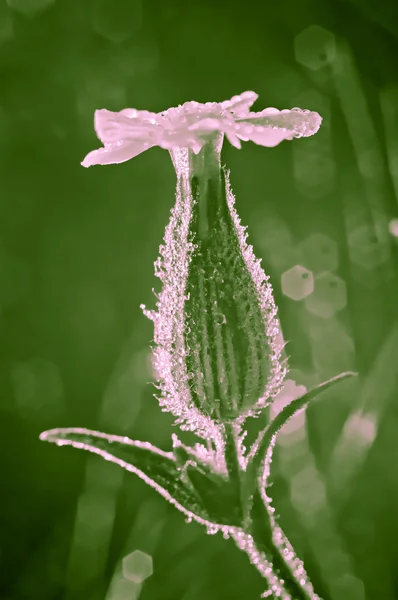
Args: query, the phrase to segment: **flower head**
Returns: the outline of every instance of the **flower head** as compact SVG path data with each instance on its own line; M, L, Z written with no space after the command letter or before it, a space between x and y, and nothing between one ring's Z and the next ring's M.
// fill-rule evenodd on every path
M194 101L157 113L129 108L116 112L103 109L95 111L94 125L97 135L105 147L90 152L81 163L86 167L98 164L113 164L127 161L153 146L158 146L170 150L179 147L188 147L197 155L204 144L216 134L225 134L231 144L237 148L241 148L241 141L252 141L262 146L271 147L275 146L285 139L289 140L295 137L310 136L317 132L323 120L318 113L297 108L280 110L273 108L267 108L260 112L250 112L250 108L259 96L255 92L248 91L220 103L215 102L199 103Z

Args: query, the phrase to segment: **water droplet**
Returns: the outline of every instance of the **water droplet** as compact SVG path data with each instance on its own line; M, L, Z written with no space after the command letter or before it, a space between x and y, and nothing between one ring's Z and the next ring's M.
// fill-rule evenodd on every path
M220 527L218 525L214 524L210 524L206 526L208 536L209 535L215 535L220 529Z

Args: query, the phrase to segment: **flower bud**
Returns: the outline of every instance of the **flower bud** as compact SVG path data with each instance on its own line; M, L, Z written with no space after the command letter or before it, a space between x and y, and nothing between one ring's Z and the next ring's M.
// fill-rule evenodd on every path
M252 250L246 243L246 235L235 209L227 172L221 168L220 155L222 136L206 142L197 155L187 148L178 148L170 151L177 174L177 199L165 237L165 245L161 247L161 257L157 264L157 274L164 283L155 312L145 311L155 322L154 366L160 381L161 397L160 402L164 409L174 414L184 429L194 430L203 437L210 438L223 422L256 414L279 391L285 372L280 356L281 350L279 326L271 286Z

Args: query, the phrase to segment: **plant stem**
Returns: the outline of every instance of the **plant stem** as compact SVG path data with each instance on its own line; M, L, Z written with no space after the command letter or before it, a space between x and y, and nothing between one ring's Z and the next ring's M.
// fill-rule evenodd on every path
M230 482L236 487L236 492L241 504L242 516L242 529L233 536L239 548L247 553L252 563L267 581L269 586L269 590L278 600L315 600L319 597L314 594L301 562L295 554L290 544L277 524L271 510L267 506L257 486L255 493L248 498L246 494L244 474L240 467L237 443L237 433L232 423L225 423L225 438L226 442L225 453Z
M284 592L288 594L287 598L294 600L314 600L319 597L312 592L312 587L307 578L301 562L291 549L291 555L289 562L281 555L281 549L283 552L283 541L289 545L287 538L281 538L281 547L278 548L274 538L274 525L258 490L254 496L251 514L252 520L250 531L254 545L258 551L264 553L268 560L272 565L273 572L283 584ZM306 584L307 590L302 586ZM287 563L290 562L291 566Z

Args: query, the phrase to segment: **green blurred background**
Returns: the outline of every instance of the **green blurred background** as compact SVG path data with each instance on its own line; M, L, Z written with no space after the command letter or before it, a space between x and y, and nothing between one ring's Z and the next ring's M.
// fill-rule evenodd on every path
M206 535L199 525L190 523L138 479L93 456L39 442L39 432L50 427L78 425L150 441L169 450L172 418L161 412L153 395L148 349L152 338L152 324L142 315L139 304L154 305L152 288L159 289L152 269L173 202L175 175L167 151L155 148L122 165L84 169L79 164L87 152L99 146L92 127L95 108L118 110L128 106L157 111L188 101L221 101L249 89L261 96L253 109L302 107L318 111L325 119L318 135L267 149L248 143L239 151L225 142L223 151L242 220L249 227L250 239L272 281L292 366L285 397L297 386L310 386L343 370L359 370L357 382L342 385L282 433L273 464L274 484L272 493L281 523L307 567L319 594L327 600L398 599L398 309L397 249L398 221L398 7L394 0L231 1L87 0L0 0L0 367L1 411L0 600L177 600L256 599L265 588L260 576L230 541ZM123 575L122 560L137 549L153 562L153 575L138 585Z

